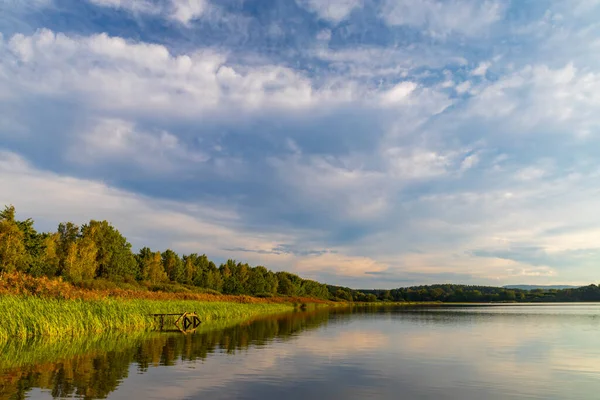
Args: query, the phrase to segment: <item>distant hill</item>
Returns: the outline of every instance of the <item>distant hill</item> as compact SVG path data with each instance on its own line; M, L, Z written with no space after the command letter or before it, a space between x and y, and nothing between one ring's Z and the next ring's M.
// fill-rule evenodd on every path
M561 285L506 285L502 288L511 289L531 290L540 289L560 289L558 290L567 289L572 289L580 287L581 286Z

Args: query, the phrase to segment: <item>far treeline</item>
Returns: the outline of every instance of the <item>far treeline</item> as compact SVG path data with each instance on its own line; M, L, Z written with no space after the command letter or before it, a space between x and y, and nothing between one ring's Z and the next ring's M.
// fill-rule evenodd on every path
M60 223L56 232L37 233L32 219L17 220L14 206L7 206L0 213L0 274L6 272L19 272L38 277L60 277L75 284L92 289L111 284L126 288L145 289L159 291L195 290L205 292L263 297L282 296L310 297L337 301L376 302L380 301L409 302L425 301L456 302L525 301L600 301L600 288L594 285L573 289L525 290L478 286L452 285L435 285L386 290L355 290L348 288L323 284L312 280L303 279L289 272L273 272L262 266L255 267L230 259L218 266L204 254L194 253L181 256L169 249L161 252L143 246L137 253L132 252L131 245L123 235L107 221L91 220L81 227L71 222Z

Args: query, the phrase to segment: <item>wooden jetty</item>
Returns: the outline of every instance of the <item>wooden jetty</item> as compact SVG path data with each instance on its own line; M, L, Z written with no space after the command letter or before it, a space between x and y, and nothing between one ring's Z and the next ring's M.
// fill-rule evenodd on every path
M151 314L155 319L159 317L160 323L160 330L162 331L164 327L165 321L165 317L174 317L178 316L175 322L175 325L181 332L186 333L194 331L201 323L199 316L194 312L185 312L183 313L163 313Z

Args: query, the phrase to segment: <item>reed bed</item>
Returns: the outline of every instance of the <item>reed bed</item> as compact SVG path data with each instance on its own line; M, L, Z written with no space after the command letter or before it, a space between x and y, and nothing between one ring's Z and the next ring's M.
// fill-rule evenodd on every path
M160 313L180 313L188 311L196 312L203 322L225 320L247 319L260 315L294 310L294 305L290 303L268 303L208 302L185 300L157 300L109 298L87 300L77 299L65 299L20 295L0 295L0 315L2 319L0 326L0 344L12 340L25 340L35 337L42 337L52 340L69 340L80 335L97 334L108 332L128 332L149 331L157 328L157 321L149 314Z

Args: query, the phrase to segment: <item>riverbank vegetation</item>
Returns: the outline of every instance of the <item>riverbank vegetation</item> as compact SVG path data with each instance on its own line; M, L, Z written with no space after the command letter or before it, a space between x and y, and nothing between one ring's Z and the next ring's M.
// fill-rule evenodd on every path
M463 285L445 284L435 285L419 286L389 290L360 290L361 295L374 295L379 301L394 302L433 302L456 303L491 302L600 302L600 287L594 284L577 288L559 289L535 289L531 290L517 289L510 289L499 287Z
M0 273L20 272L36 277L61 278L82 287L93 289L102 288L107 285L132 290L144 289L152 291L185 291L190 288L202 288L204 293L240 295L249 295L259 297L294 296L329 299L330 294L326 285L312 280L308 280L287 272L273 272L262 266L252 267L246 263L228 260L218 266L204 254L194 253L181 256L171 249L159 251L144 247L134 254L131 245L123 235L107 221L92 220L81 226L68 222L59 224L56 232L37 233L32 219L16 220L15 207L7 206L0 214Z
M80 300L68 300L31 296L20 296L2 295L0 299L0 313L5 323L0 324L0 344L12 340L24 340L34 337L43 337L47 340L62 340L73 337L110 332L136 332L152 330L158 327L158 321L150 314L161 313L181 313L187 311L195 311L203 323L218 321L249 319L260 315L287 312L295 309L292 303L278 303L256 302L250 303L214 302L183 300L158 300L113 298Z
M37 233L32 219L17 220L14 206L7 206L0 214L0 292L16 294L29 294L63 298L102 298L109 297L166 300L225 301L250 302L257 298L267 299L271 302L295 302L294 298L303 298L299 301L391 302L539 302L600 301L600 288L594 284L580 288L527 290L482 286L472 286L448 284L412 287L389 290L358 290L324 284L283 271L274 272L262 266L256 266L230 259L218 266L205 255L198 252L181 256L171 249L159 251L145 247L134 253L131 245L121 233L107 221L91 220L80 227L71 222L60 223L55 232ZM26 276L43 281L27 281Z

